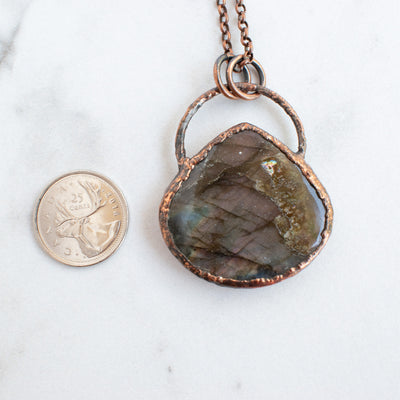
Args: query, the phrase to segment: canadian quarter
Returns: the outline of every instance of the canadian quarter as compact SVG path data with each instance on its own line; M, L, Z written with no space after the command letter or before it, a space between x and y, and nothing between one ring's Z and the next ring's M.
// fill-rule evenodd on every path
M101 262L113 254L123 241L128 225L128 211L125 199L121 191L107 178L96 173L85 171L78 171L61 176L50 184L41 195L36 208L34 218L36 235L41 246L50 256L62 263L72 266L88 266Z

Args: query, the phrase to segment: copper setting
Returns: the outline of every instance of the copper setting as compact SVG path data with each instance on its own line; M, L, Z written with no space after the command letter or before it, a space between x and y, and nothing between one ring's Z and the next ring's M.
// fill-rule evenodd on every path
M198 153L191 158L186 157L184 141L186 130L191 119L204 103L221 93L219 89L215 88L204 93L188 108L179 125L175 143L179 172L168 188L164 196L160 207L159 214L162 235L168 247L173 255L189 270L200 277L208 281L225 286L250 288L271 285L293 276L309 265L320 252L325 245L331 233L333 220L333 209L327 192L314 173L304 160L306 145L303 126L294 109L279 95L271 90L259 85L244 83L239 83L238 88L242 91L256 93L270 99L280 106L291 119L296 129L298 140L298 152L293 152L277 139L261 129L247 123L243 123L235 126L220 134L210 142ZM270 279L262 278L247 280L230 279L204 272L190 262L186 256L176 247L168 225L169 212L172 200L184 181L188 179L194 167L206 158L212 148L234 135L245 130L254 131L281 150L289 160L299 168L303 175L315 190L325 209L324 227L321 234L321 241L317 248L303 261L283 274Z

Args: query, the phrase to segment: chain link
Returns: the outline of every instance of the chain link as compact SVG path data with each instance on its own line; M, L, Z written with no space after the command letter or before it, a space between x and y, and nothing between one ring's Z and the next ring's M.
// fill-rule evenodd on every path
M242 0L236 0L235 8L238 16L238 27L241 33L241 42L244 48L243 61L239 64L239 68L242 69L244 65L252 62L254 58L253 51L253 44L251 39L248 35L248 24L246 20L246 8ZM220 17L220 27L222 35L222 44L226 55L233 56L233 54L229 24L229 19L226 4L226 0L216 0L218 10Z
M231 36L229 26L229 19L227 10L226 5L226 0L217 0L217 4L218 10L220 16L219 21L220 19L220 28L222 35L222 44L226 55L231 56L233 55L232 45L231 40Z

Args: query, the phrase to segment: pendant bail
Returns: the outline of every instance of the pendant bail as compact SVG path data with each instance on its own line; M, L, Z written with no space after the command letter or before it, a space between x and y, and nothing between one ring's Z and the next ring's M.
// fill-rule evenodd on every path
M245 55L240 55L230 56L226 54L222 54L216 61L213 68L214 79L218 88L223 95L230 99L237 100L237 99L252 100L257 98L261 95L256 92L250 92L241 90L238 86L238 83L234 81L233 76L234 73L238 73L237 69L240 69L240 65L245 61ZM265 72L261 65L254 57L251 62L244 64L241 70L244 80L240 83L251 84L252 82L252 75L249 68L249 65L254 68L258 75L258 86L265 87L266 83ZM226 84L222 82L221 71L222 67L225 62L227 63L226 74Z
M213 72L215 81L217 86L222 94L230 99L234 100L239 98L239 96L233 92L231 88L232 84L224 84L221 75L221 68L226 61L227 65L227 70L230 63L234 56L230 56L226 54L222 54L215 62ZM244 81L244 83L251 83L251 74L249 68L245 65L242 70ZM233 83L233 73L238 71L232 71L230 75L231 80ZM227 74L226 73L227 79L229 83Z
M306 139L302 122L293 108L284 98L277 93L265 87L259 85L246 83L236 83L242 92L253 92L268 98L278 105L290 118L295 128L299 145L295 154L304 159L306 148ZM222 93L217 87L208 91L196 99L190 106L182 118L178 127L175 140L175 153L180 170L187 160L185 145L185 140L186 132L190 122L199 109L208 101Z
M236 98L240 98L246 100L253 100L259 97L261 93L249 93L242 90L237 86L233 79L233 73L236 66L241 64L245 60L244 55L239 55L232 58L229 63L226 72L226 76L229 89L234 94ZM253 60L247 64L243 65L243 69L248 68L247 65L252 65L258 74L259 81L258 85L265 88L266 82L265 73L263 68L257 60L253 58Z

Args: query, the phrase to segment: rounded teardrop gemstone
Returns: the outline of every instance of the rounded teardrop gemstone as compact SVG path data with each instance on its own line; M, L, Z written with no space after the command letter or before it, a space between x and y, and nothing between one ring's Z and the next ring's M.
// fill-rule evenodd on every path
M235 286L261 286L271 284L293 275L310 263L326 242L331 229L331 208L328 196L311 169L306 165L302 157L295 154L270 135L249 124L241 124L220 135L197 155L184 164L180 172L165 195L161 208L161 223L165 239L171 250L191 271L213 282Z

